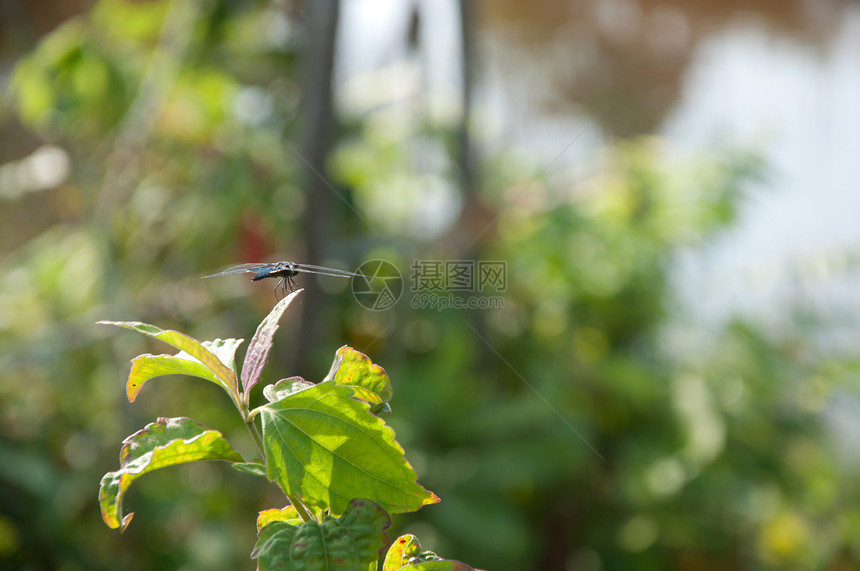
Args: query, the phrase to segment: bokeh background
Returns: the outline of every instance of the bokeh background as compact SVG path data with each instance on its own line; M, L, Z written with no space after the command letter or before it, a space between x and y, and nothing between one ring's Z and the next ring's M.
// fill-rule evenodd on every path
M154 381L131 406L123 393L130 358L168 350L131 333L93 325L99 319L140 320L207 339L249 336L274 302L270 287L239 277L199 280L229 264L277 258L353 269L366 260L384 259L401 269L406 290L395 308L374 312L355 303L346 280L298 278L305 291L283 320L265 376L322 379L338 346L351 344L388 370L395 392L390 422L423 484L442 498L441 503L395 519L391 533L414 532L436 553L492 570L851 569L860 567L858 346L860 207L860 3L850 0L724 2L664 0L493 1L5 0L0 6L0 567L11 569L250 569L256 511L286 503L274 486L212 462L150 474L135 484L124 504L137 515L124 535L106 528L95 500L101 474L116 469L120 440L159 416L190 416L225 434L246 454L253 448L226 398L213 385L175 376ZM502 306L481 310L413 308L413 260L495 260L507 263Z

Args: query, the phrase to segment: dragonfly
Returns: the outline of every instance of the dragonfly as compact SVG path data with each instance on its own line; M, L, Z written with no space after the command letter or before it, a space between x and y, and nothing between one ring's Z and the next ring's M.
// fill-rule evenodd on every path
M300 273L308 273L335 277L360 278L371 279L367 275L326 267L308 264L303 264L287 261L266 263L248 263L232 266L215 274L204 276L202 278L209 278L248 273L253 273L252 281L257 281L268 278L279 278L280 280L273 290L276 296L280 288L284 295L295 290L296 284L292 279Z

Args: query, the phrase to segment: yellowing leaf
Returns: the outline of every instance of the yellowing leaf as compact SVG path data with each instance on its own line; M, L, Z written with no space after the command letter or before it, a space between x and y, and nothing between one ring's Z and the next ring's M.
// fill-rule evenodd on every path
M374 405L382 404L390 400L393 393L390 381L384 369L378 365L374 364L366 355L348 346L343 346L338 350L330 372L325 380L333 380L337 384L353 387L355 393L355 397Z
M126 439L120 455L121 469L104 475L100 483L99 502L103 519L108 526L114 529L120 527L124 530L131 520L133 513L123 516L121 503L125 492L136 479L149 472L162 468L179 464L207 460L221 460L233 462L243 462L242 458L217 431L209 430L195 421L185 418L159 418L157 422L149 424L142 430Z

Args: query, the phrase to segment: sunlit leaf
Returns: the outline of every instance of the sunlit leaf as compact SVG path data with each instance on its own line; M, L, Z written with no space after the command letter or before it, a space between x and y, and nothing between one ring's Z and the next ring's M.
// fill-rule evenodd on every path
M416 558L421 552L420 542L416 536L408 534L399 537L392 543L387 552L383 564L382 571L395 571L400 569L409 562L412 558Z
M198 361L208 369L231 396L234 400L238 400L238 386L235 372L221 361L218 356L200 342L182 333L171 330L163 330L155 326L140 322L127 322L99 321L98 324L114 325L132 330L153 338L160 340L177 348ZM137 390L132 392L128 387L129 399L133 401L132 394L136 395L139 390L139 385L156 374L146 377L148 364L144 362L141 366L141 380L137 385ZM228 340L221 345L213 346L218 351L223 354L230 351L231 342L238 344L236 340ZM157 363L150 363L149 365L161 367L174 367L180 365L175 361L168 366L164 361ZM183 370L183 374L193 374ZM183 358L179 354L176 358ZM231 351L235 351L234 345ZM130 378L129 384L133 383Z
M336 384L353 387L356 397L373 405L379 405L391 399L393 393L390 381L383 368L375 364L364 354L348 346L343 346L337 351L336 356L326 380L333 379Z
M400 536L394 541L387 552L382 567L382 571L396 571L400 570L419 571L475 571L472 567L458 561L444 560L431 551L423 551L418 538L410 534Z
M155 422L147 424L144 428L125 438L119 454L120 466L124 467L129 463L150 452L157 447L166 445L177 439L188 440L196 437L208 430L204 425L192 419L185 417L168 418L160 417Z
M415 472L405 459L403 450L395 440L393 431L378 417L370 413L368 404L352 398L352 388L328 382L324 382L257 409L262 415L263 436L268 464L267 473L269 479L278 483L287 495L299 495L306 502L320 508L330 508L334 515L343 514L352 498L363 497L372 500L392 514L413 511L427 504L438 502L438 498L417 484Z
M390 517L381 507L367 500L357 499L351 501L342 517L324 516L322 523L311 521L298 526L282 521L274 521L261 529L252 557L258 559L259 570L279 569L295 571L302 570L353 570L375 568L375 562L381 555L388 543L388 538L384 531L390 524Z
M144 354L132 359L132 365L126 388L129 401L134 402L144 383L154 377L172 374L183 374L206 379L227 389L222 380L211 370L185 351L181 351L176 355L156 355ZM201 343L203 347L215 354L221 362L231 369L234 367L234 353L243 340L239 339L231 339L223 340L217 339L213 341L205 341Z
M126 439L120 455L121 469L104 475L100 483L99 502L103 519L109 527L126 529L134 513L122 516L122 499L127 489L137 478L151 471L174 465L206 460L222 460L232 462L243 462L242 458L217 431L207 429L195 421L185 418L159 418L157 422L152 423Z
M198 361L174 355L158 355L144 354L136 357L131 361L132 364L126 387L128 400L133 403L145 382L158 376L174 374L182 374L205 379L223 387L222 381L208 368Z
M250 342L245 358L241 374L243 389L246 393L259 382L271 348L273 337L279 326L278 322L283 313L292 301L302 290L300 289L289 294L277 304L260 324Z

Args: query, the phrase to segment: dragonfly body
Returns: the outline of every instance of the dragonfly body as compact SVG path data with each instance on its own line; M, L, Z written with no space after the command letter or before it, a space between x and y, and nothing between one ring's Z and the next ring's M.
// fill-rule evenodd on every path
M278 262L260 270L252 277L252 281L258 281L270 277L291 278L297 275L300 271L293 262Z
M366 275L320 266L284 261L267 263L250 263L233 266L215 274L203 276L205 278L216 277L246 273L253 273L252 281L257 281L268 278L277 278L281 280L275 288L276 293L279 288L285 293L295 290L296 285L292 278L301 273L310 273L335 277L357 277L370 279Z

